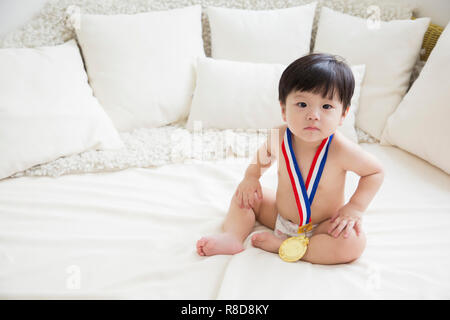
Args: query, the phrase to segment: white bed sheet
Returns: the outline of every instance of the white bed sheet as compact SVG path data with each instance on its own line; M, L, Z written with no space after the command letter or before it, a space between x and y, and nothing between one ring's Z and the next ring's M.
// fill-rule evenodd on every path
M105 299L303 299L328 298L411 299L450 299L450 177L424 161L397 148L363 143L362 147L376 155L386 167L385 183L365 214L363 226L368 238L367 248L361 258L349 265L323 266L303 262L284 263L275 255L253 247L246 241L246 250L234 256L199 257L194 246L199 237L219 231L233 193L248 163L240 159L216 163L196 161L188 164L177 164L148 169L140 168L114 172L54 177L25 177L0 181L0 298L19 299ZM275 165L261 179L262 185L272 188L276 186ZM354 174L349 174L345 193L348 199L359 181ZM263 230L264 226L256 225L254 233Z

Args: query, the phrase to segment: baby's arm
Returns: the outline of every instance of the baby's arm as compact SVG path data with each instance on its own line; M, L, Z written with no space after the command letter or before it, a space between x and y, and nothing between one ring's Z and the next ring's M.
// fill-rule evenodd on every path
M381 163L372 155L363 149L358 144L350 143L346 149L346 154L343 159L343 166L344 170L354 172L361 177L359 181L358 186L353 195L348 202L360 211L365 211L381 186L384 178L384 172Z
M237 188L235 198L241 208L249 208L255 205L254 193L257 193L259 200L262 200L262 190L259 179L262 175L272 164L276 158L276 150L278 150L279 128L275 128L270 131L266 141L257 151L247 169L246 169L244 178Z
M279 128L275 128L270 131L265 142L257 151L253 157L252 160L245 173L245 176L260 178L265 171L270 168L270 167L276 158L274 150L275 151L278 145L277 145L279 134Z
M381 163L372 155L353 142L349 141L344 138L341 141L339 148L338 158L344 170L354 172L361 177L359 181L358 186L348 203L339 210L332 219L331 225L328 231L332 235L337 237L344 230L344 237L348 236L348 232L354 227L358 235L361 230L361 215L367 208L382 184L384 177L384 172Z

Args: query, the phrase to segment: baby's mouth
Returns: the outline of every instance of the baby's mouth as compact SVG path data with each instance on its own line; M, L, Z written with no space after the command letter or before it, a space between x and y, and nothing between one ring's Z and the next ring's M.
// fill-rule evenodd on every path
M304 130L313 131L320 131L320 129L316 127L312 126L308 126L310 127L305 127Z

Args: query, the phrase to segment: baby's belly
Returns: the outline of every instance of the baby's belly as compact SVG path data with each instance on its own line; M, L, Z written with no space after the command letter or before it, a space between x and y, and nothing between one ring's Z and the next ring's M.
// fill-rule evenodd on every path
M312 224L317 224L334 216L335 213L343 206L345 201L343 187L342 190L328 190L328 191L321 189L316 192L311 209L311 220ZM296 224L299 224L300 218L294 195L291 186L289 185L290 189L278 186L276 197L277 208L280 215Z

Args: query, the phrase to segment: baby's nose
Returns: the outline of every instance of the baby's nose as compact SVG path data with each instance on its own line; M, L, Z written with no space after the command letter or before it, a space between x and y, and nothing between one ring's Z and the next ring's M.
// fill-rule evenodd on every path
M310 120L318 120L319 118L319 113L316 111L310 111L307 115L307 119Z

